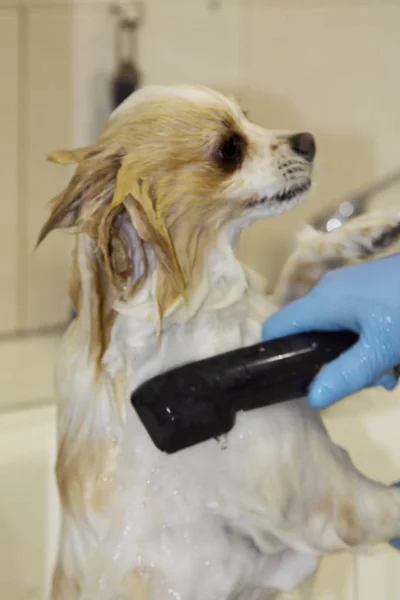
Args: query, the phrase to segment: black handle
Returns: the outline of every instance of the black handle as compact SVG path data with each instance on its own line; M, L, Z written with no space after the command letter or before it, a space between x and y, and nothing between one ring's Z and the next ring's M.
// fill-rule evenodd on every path
M236 411L248 410L299 398L305 395L310 384L323 365L331 361L353 345L359 339L355 333L346 332L298 334L236 350L176 368L148 380L133 392L131 401L138 415L156 446L164 452L171 453L218 436L228 432L234 426Z

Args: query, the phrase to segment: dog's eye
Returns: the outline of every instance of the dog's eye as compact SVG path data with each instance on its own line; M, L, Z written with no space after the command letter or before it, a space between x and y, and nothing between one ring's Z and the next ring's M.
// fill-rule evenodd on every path
M244 158L245 142L243 138L238 134L232 134L226 139L225 139L219 147L217 158L221 167L228 170L235 170L240 165Z

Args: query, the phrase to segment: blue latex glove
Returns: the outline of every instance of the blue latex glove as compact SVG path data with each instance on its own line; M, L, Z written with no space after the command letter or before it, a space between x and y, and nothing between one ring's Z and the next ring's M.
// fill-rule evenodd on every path
M317 408L324 408L343 398L364 388L376 385L382 385L387 389L393 389L396 384L395 376L386 372L400 363L400 253L389 257L339 269L326 274L315 287L304 297L289 304L263 323L263 339L269 340L301 332L351 330L360 335L359 341L351 348L322 369L310 386L308 397L310 404Z

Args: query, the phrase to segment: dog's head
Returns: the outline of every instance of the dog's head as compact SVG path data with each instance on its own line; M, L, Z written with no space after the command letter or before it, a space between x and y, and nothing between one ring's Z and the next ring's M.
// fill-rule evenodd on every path
M50 216L38 237L41 242L52 229L73 227L79 232L88 234L98 247L103 269L117 293L129 298L146 279L149 271L156 271L158 286L157 297L161 313L178 297L194 284L197 270L215 235L233 222L237 230L255 219L278 214L297 205L311 186L315 145L313 137L307 133L293 134L266 130L250 122L235 102L212 90L191 86L157 86L145 88L135 93L112 114L103 132L91 146L73 151L59 151L50 156L51 160L64 164L77 162L76 170L67 188L52 201Z

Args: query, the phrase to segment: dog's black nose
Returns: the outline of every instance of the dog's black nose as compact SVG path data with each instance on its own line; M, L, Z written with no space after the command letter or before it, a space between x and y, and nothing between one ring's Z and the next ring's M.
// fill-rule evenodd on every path
M315 156L316 152L316 147L315 140L312 134L306 132L302 132L291 136L289 139L289 144L293 151L302 157L309 162L312 162Z

